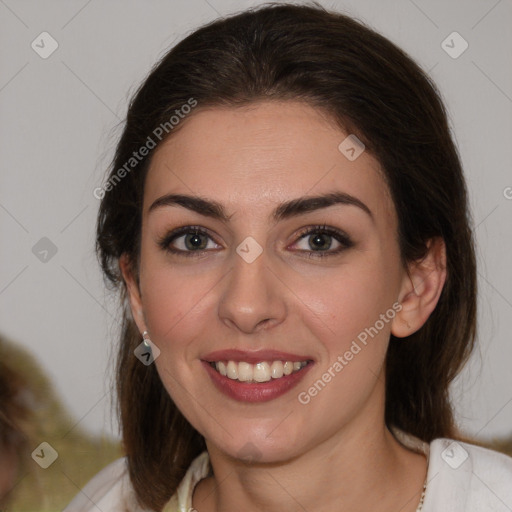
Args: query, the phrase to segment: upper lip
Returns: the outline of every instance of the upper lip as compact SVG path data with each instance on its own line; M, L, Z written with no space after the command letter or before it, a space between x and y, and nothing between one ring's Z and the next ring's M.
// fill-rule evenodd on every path
M313 359L309 356L303 356L279 351L273 350L243 351L238 349L226 349L212 352L202 357L203 360L209 362L228 361L230 360L239 362L242 361L252 364L256 364L265 361L273 361L277 360L295 362L309 361Z

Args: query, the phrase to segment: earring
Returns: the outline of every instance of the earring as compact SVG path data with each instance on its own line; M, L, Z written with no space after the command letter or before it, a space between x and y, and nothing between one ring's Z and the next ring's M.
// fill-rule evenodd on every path
M143 337L142 343L140 344L136 351L139 350L140 356L145 358L145 361L138 356L141 361L147 366L154 362L158 358L160 354L160 349L150 340L148 331L144 331L142 335ZM143 344L145 348L139 346Z
M143 337L143 342L145 346L151 350L151 346L150 343L151 341L149 337L148 331L144 331L142 335Z

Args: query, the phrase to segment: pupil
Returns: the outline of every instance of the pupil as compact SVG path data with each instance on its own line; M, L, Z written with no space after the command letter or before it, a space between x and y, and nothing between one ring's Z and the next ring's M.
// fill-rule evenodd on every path
M323 249L321 248L328 249L330 246L329 236L324 234L318 234L314 236L310 245L313 249L318 248Z
M189 234L186 238L186 242L187 248L197 249L200 248L204 248L201 239L201 235L197 233Z

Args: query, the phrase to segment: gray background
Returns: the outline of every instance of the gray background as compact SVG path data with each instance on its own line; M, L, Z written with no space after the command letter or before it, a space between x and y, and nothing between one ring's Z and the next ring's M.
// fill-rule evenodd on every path
M27 348L38 358L78 425L93 432L116 435L108 369L112 363L112 344L117 338L116 304L104 289L93 251L95 218L99 204L92 191L100 185L114 150L129 97L157 59L171 46L203 22L262 2L223 0L129 1L30 1L0 0L0 227L1 231L0 300L0 331ZM512 345L510 331L512 311L512 272L510 264L512 213L512 34L512 0L447 1L397 0L321 1L323 5L362 19L403 48L429 71L443 94L466 172L478 241L479 279L479 350L452 390L458 419L465 432L483 438L512 433ZM440 45L455 30L470 44L467 50L455 60ZM30 46L46 30L60 45L53 54L44 60ZM46 255L37 252L53 244L57 252ZM447 43L460 50L460 40Z

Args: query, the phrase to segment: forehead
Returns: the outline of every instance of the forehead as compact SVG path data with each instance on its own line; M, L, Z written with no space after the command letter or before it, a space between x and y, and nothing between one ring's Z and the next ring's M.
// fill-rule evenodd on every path
M200 106L183 123L179 130L165 141L155 150L146 180L144 203L145 213L154 200L167 193L191 194L216 200L226 205L228 213L239 211L261 215L268 205L269 210L279 203L298 197L339 190L357 197L367 204L378 215L392 216L394 208L378 161L365 150L354 160L349 159L338 147L350 134L344 132L319 110L305 103L290 101L268 101L235 108L213 108L201 110Z

